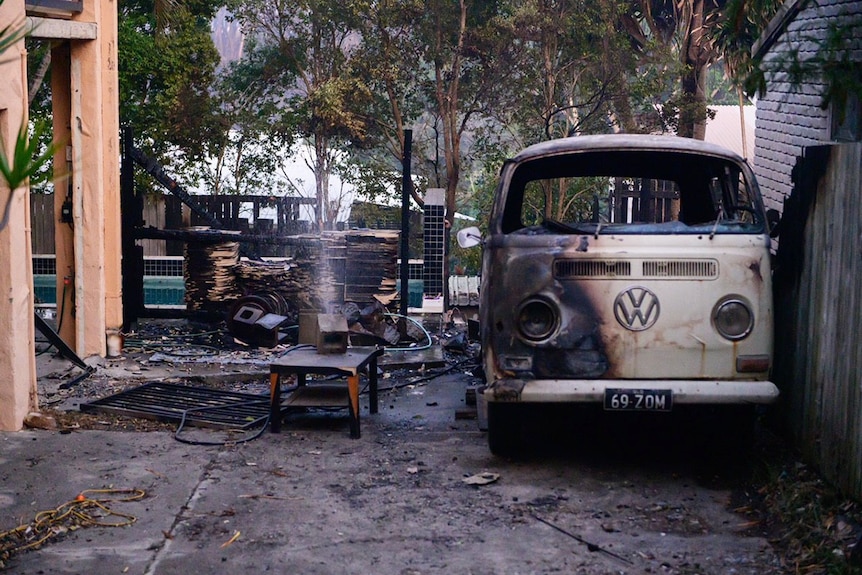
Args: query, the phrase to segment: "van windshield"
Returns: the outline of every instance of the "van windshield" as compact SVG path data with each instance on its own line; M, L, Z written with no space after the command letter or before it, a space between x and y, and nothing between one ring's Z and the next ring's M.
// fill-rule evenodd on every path
M504 229L505 233L640 234L721 233L762 233L765 227L759 206L738 165L717 158L668 153L631 153L615 152L539 159L520 165L512 176L504 212ZM593 156L593 163L584 161L583 156Z

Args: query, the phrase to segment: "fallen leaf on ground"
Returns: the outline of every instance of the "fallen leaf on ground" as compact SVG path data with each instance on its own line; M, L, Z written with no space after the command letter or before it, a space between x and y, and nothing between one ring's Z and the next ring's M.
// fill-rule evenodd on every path
M467 477L462 480L465 483L469 485L486 485L494 482L498 480L500 476L499 474L490 472L482 472L477 474Z
M241 533L238 529L231 538L220 546L221 548L225 548L230 545L234 542L240 537Z

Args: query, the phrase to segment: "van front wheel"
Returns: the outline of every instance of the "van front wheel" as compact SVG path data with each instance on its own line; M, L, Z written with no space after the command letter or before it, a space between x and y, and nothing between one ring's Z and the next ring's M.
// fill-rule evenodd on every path
M498 456L510 456L517 455L523 448L522 417L527 413L522 404L491 401L487 403L487 413L488 417L487 426L488 442L491 453Z

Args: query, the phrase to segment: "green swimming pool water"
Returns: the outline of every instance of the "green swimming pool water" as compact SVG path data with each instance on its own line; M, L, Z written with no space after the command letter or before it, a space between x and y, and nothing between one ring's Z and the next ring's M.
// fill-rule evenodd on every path
M144 276L144 303L148 306L180 306L185 305L184 298L184 281L183 277ZM54 274L34 274L34 283L36 298L36 303L49 304L56 304L56 280ZM411 279L408 285L409 307L422 307L423 297L423 281ZM400 279L396 283L400 290Z
M144 304L150 306L173 305L184 305L184 279L180 277L144 276ZM37 303L50 304L56 304L57 300L56 293L56 279L54 275L34 274L34 286Z

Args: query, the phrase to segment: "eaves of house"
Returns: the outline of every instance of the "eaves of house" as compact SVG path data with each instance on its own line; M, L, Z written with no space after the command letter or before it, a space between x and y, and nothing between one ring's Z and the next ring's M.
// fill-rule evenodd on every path
M752 56L755 60L763 57L771 48L804 6L810 1L808 0L787 0L779 9L779 10L769 23L760 37L754 44L752 48Z

